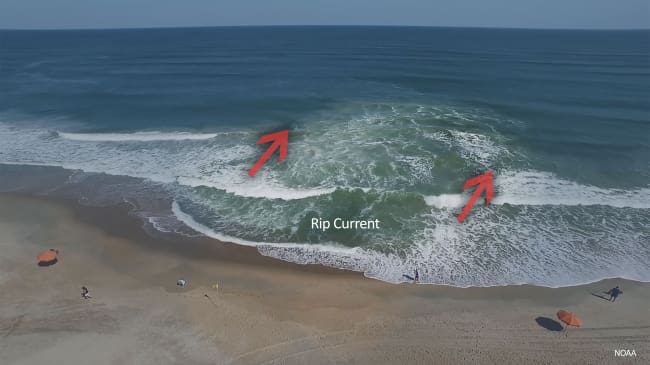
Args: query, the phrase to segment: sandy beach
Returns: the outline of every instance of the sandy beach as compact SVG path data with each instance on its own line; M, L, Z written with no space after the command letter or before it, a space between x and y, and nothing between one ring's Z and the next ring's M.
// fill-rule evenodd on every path
M393 285L366 278L360 274L316 266L301 266L263 257L254 249L203 238L186 239L176 236L148 235L139 220L127 215L127 207L95 208L38 197L0 195L0 364L411 364L596 364L649 363L650 351L650 284L614 279L586 285L556 289L530 286L467 288L409 284ZM558 331L555 314L560 308L577 313L584 322L584 327ZM37 267L36 255L49 247L60 250L60 262L50 267ZM603 292L619 284L625 293L614 303L604 300ZM635 350L637 357L615 357L614 349ZM92 299L84 300L79 293L82 285L89 287ZM190 284L182 289L175 285L180 277Z

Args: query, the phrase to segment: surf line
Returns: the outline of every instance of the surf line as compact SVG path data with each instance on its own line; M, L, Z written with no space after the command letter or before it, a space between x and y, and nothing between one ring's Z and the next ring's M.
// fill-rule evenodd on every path
M313 217L311 220L311 229L319 229L325 231L332 227L335 229L379 229L381 221L377 219L371 220L344 220L341 218L336 218L332 221Z

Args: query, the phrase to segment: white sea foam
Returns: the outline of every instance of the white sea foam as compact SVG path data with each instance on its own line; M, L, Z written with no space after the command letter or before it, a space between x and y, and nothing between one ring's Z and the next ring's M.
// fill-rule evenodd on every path
M584 205L603 205L615 207L626 207L646 209L650 208L650 188L641 188L625 190L621 189L609 189L588 185L580 184L576 182L560 178L548 172L530 171L506 171L496 176L495 187L496 192L493 204L529 205L565 205L569 206Z
M334 188L304 189L283 187L265 179L261 179L255 180L249 179L235 183L231 181L220 181L208 180L203 178L183 177L178 177L177 182L182 185L194 187L204 186L219 189L238 196L245 197L290 200L301 199L329 194L336 190Z
M213 138L217 136L217 133L200 133L178 132L160 132L154 131L127 133L71 133L58 131L57 134L62 138L77 141L100 142L122 142L135 141L139 142L158 141L172 141L195 140L205 140Z
M508 153L508 151L505 147L498 145L489 137L485 135L460 131L456 130L451 130L450 132L454 139L454 142L460 147L462 156L467 159L475 161L485 166L489 166L495 159L501 155Z
M627 207L645 209L650 208L650 188L640 188L627 190L617 189L609 189L588 185L580 184L576 182L559 178L551 173L535 171L505 171L495 176L495 196L491 204L500 205L506 204L515 205L544 205L577 206L602 205L620 208ZM461 208L469 199L472 193L463 193L461 194L447 194L424 196L425 202L429 205L441 209L445 208L450 209Z
M475 162L487 167L494 163L497 158L504 155L509 155L512 153L505 147L498 144L490 137L482 134L466 132L452 129L445 131L438 131L431 133L423 133L424 137L435 141L457 150L460 155L466 160Z
M442 194L438 195L433 195L424 197L426 204L440 209L447 208L458 208L463 206L467 201L467 197L470 195L460 194Z

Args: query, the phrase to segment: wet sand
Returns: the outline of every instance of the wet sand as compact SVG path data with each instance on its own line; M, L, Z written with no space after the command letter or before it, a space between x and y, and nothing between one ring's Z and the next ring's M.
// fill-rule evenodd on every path
M495 364L597 364L648 363L650 356L650 284L617 279L573 287L555 289L530 286L467 288L411 284L393 285L365 278L361 274L311 265L295 265L259 255L255 249L220 242L206 238L189 239L165 234L148 235L139 220L128 215L128 207L92 208L53 199L0 194L0 364ZM561 332L555 315L560 308L576 312L586 325ZM36 254L50 247L60 250L60 262L48 268L35 265ZM619 284L625 293L614 303L604 300L602 292ZM637 357L615 358L614 349L635 350ZM93 298L84 301L79 293L82 284L88 287ZM174 285L180 277L190 282L185 289Z

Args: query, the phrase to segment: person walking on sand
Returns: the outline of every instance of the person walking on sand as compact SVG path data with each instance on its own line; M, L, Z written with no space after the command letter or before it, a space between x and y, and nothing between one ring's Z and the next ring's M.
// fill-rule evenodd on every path
M609 301L615 302L616 298L621 294L623 293L622 290L619 289L619 286L617 286L606 293L610 295Z
M419 282L419 273L417 267L414 272L414 282L417 283Z

